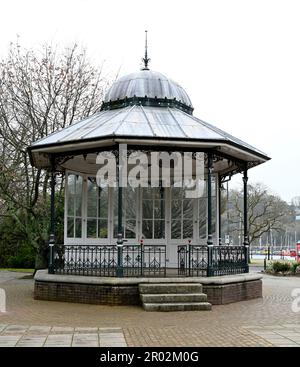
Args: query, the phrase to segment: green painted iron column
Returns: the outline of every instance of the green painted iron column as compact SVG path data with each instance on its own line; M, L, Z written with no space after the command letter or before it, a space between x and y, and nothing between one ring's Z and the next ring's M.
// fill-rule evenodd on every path
M212 185L211 178L212 180L213 160L212 153L208 151L207 156L207 219L207 231L208 235L207 240L208 249L207 272L207 276L212 276L213 274L212 263L213 249L212 230L212 191L211 187Z
M118 221L117 226L118 230L117 239L117 265L116 276L119 277L123 277L123 223L122 219L123 203L123 194L122 185L120 184L122 171L120 156L120 149L117 150L116 157L117 164L116 167L116 176L118 195L117 194L118 200L118 211L117 215Z
M55 234L55 187L56 183L55 170L55 159L52 155L51 158L51 171L50 188L51 192L50 193L50 228L49 249L49 257L48 272L53 275L55 271L54 266L54 256Z
M218 176L218 223L219 245L222 245L222 225L221 208L221 203L222 197L221 193L222 189L222 178L220 174Z
M244 231L244 241L243 241L245 253L245 260L246 262L245 267L247 273L249 269L249 268L248 264L250 259L249 258L249 238L248 217L248 185L247 187L248 179L248 167L246 162L244 169L243 176L243 211Z
M213 163L212 154L210 151L207 156L207 211L208 219L207 223L208 229L208 235L207 242L208 246L213 244L212 237L212 187L212 175Z

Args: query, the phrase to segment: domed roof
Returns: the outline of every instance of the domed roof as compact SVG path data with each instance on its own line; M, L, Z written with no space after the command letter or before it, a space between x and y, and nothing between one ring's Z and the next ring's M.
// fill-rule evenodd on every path
M138 72L132 73L124 76L115 81L106 94L104 101L104 109L114 102L129 99L134 99L142 105L145 99L148 101L147 105L149 105L149 101L157 101L156 105L159 105L158 101L167 100L179 104L175 107L182 107L182 109L187 109L191 113L193 109L191 101L188 95L182 87L178 84L164 75L158 72L152 71L148 69L145 69ZM161 107L165 107L164 103L162 103Z

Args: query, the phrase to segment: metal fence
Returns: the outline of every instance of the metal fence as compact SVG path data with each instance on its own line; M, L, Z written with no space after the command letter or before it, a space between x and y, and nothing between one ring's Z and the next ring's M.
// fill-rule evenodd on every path
M225 246L219 245L215 246L199 245L183 245L178 247L178 275L185 276L215 276L245 273L249 272L248 259L248 248L244 246Z
M55 247L53 255L53 265L51 269L51 273L62 274L110 277L164 277L168 274L176 275L176 269L167 269L166 264L166 245L131 245L127 244L122 246L112 245L63 245ZM181 245L177 247L178 261L178 265L177 276L195 277L216 276L246 273L249 271L248 262L248 248L244 246L227 246L219 245L215 246L199 245L193 245Z
M60 246L56 246L53 255L53 268L52 273L60 274L111 277L119 276L128 277L137 277L144 276L149 277L166 276L166 245L160 245L153 246L149 245L125 245L121 246L113 245L64 245Z

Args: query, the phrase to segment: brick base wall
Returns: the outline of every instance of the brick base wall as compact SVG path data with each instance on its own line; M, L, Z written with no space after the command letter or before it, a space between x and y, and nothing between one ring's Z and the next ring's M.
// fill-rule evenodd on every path
M139 294L138 285L110 285L88 284L40 281L36 280L34 288L34 299L39 300L57 301L92 304L121 305L141 305ZM218 285L208 284L203 284L203 293L207 294L209 302L214 305L226 304L236 302L248 300L262 297L262 281L260 280L242 282Z
M120 305L136 305L140 304L140 300L138 286L113 286L105 285L85 284L54 282L35 281L34 292L34 299L39 300L59 301L68 302L93 304Z
M208 302L214 305L226 304L236 302L248 300L262 297L262 280L255 280L251 281L244 282L227 284L219 285L203 285L203 293L207 294L208 298Z

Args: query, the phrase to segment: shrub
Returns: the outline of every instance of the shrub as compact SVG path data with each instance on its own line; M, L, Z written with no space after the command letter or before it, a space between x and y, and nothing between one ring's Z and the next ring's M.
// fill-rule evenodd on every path
M31 254L21 254L14 256L10 256L7 261L7 264L9 268L23 268L30 269L34 268L35 262L35 256Z
M293 274L297 274L299 272L300 268L300 264L296 262L293 262L291 265L291 272L292 270Z
M286 261L272 261L268 268L271 272L278 273L284 273L292 271L292 264Z

